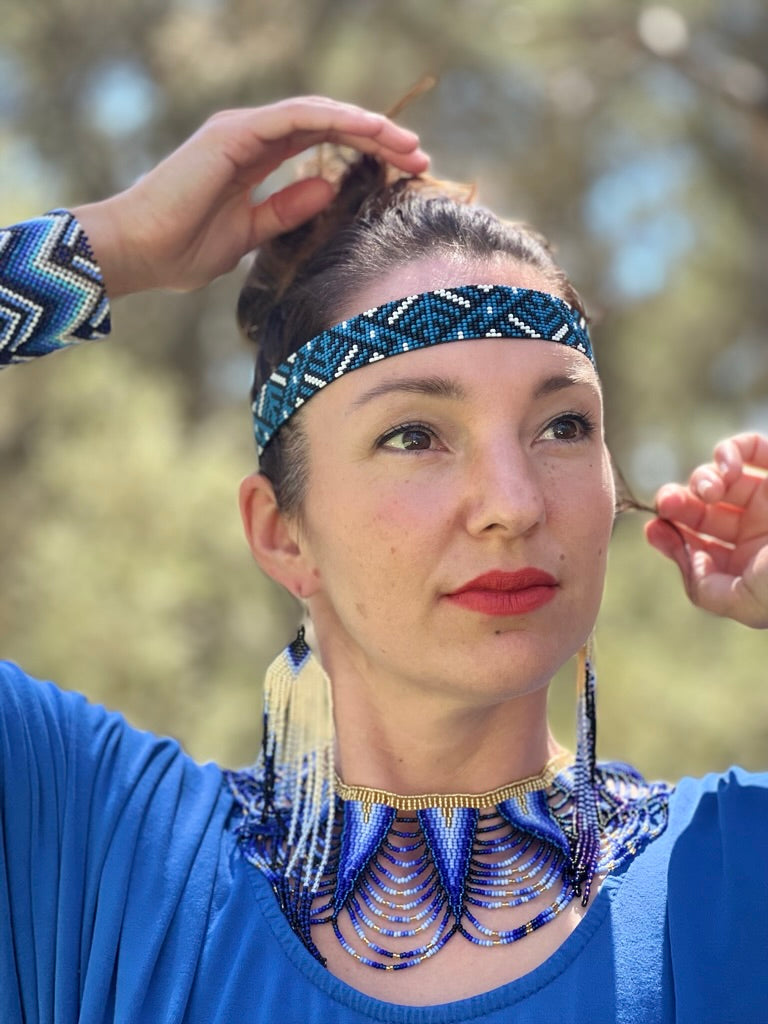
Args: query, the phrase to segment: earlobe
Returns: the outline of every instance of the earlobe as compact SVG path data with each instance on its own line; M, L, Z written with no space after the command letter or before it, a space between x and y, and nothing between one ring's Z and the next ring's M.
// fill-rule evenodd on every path
M300 540L296 522L292 519L288 519L278 507L272 483L262 473L254 473L243 480L240 487L239 500L240 510L247 541L255 560L265 573L288 590L297 598L308 598L316 587L312 586L312 580L316 580L316 576L308 562Z

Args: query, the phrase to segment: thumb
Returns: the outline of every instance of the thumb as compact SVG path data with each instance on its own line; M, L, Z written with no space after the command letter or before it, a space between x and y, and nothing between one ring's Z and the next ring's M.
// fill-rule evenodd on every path
M253 207L251 215L251 248L255 248L279 234L292 230L321 211L331 202L335 193L332 185L322 178L314 177L296 182L277 192L270 195L267 199Z

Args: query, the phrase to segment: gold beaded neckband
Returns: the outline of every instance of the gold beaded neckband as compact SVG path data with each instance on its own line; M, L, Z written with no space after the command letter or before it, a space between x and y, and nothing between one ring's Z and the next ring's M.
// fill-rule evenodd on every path
M548 789L562 769L573 761L573 755L564 749L548 760L539 773L495 789L478 794L466 793L443 794L433 793L401 795L386 790L346 783L336 774L335 791L340 800L360 803L367 814L374 805L382 805L390 807L397 811L416 811L435 808L445 811L461 808L484 810L495 807L506 800L521 800L526 794Z

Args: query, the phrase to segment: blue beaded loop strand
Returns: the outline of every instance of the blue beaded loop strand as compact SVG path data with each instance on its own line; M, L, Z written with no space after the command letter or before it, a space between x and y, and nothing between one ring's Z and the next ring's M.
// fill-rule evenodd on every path
M287 811L265 802L269 781L256 771L229 774L229 783L243 815L236 831L244 858L266 875L293 930L316 958L324 962L315 942L319 928L330 927L340 946L359 962L376 969L399 970L414 966L437 954L456 935L480 947L515 943L555 918L581 892L583 881L574 862L579 812L577 804L578 764L566 759L548 767L540 778L477 797L404 797L337 784L329 850L319 838L311 856L314 864L325 864L320 882L312 891L302 885L306 867L298 863L288 875ZM664 783L648 783L630 766L614 763L594 766L596 846L594 869L603 876L623 867L666 828L670 787ZM500 927L505 910L531 904L535 913L515 927Z

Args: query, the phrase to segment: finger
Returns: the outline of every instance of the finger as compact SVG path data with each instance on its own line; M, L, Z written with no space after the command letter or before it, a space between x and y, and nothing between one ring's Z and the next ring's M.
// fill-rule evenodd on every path
M696 606L719 615L728 615L751 626L765 626L768 619L765 608L765 600L752 594L743 576L722 570L728 550L715 542L704 541L700 538L693 538L693 543L689 543L684 531L677 532L667 521L657 519L646 525L646 536L650 544L678 565L687 596Z
M697 533L709 535L727 543L733 543L737 538L742 516L740 509L730 504L722 503L710 504L703 501L687 487L669 484L661 488L657 494L656 503L657 513L661 519L670 521L679 527L686 528Z
M719 569L728 564L734 553L734 547L715 538L705 537L664 520L657 519L646 524L645 533L649 543L667 557L677 562L687 579L692 579L694 575L693 566L697 559L706 556L706 563L710 570Z
M722 501L726 491L727 486L722 474L714 464L708 464L697 467L691 474L688 485L691 491L707 503L713 503Z
M216 133L229 158L241 169L273 157L266 152L277 149L281 160L323 141L335 142L373 153L411 173L419 173L428 167L428 157L418 147L418 136L409 130L395 124L383 115L319 97L283 101L266 107L236 111L229 111L214 116L208 124L210 132Z
M768 605L762 573L747 573L724 571L721 564L706 551L701 550L691 553L691 588L688 595L696 605L709 612L730 617L754 628L768 628Z
M679 549L684 548L684 544L680 534L670 523L663 519L657 518L645 524L644 530L647 541L662 554L669 558L674 560Z
M717 537L705 535L690 530L682 524L667 524L677 531L680 537L682 545L687 553L689 559L693 558L700 552L704 552L720 569L733 561L735 549L734 544Z
M333 132L309 132L301 131L271 142L264 143L257 159L238 169L237 180L246 186L258 185L285 161L313 147L326 143L354 149L361 153L373 155L383 162L390 164L409 174L417 175L423 173L429 167L429 157L419 148L406 153L395 151L382 146L377 138Z
M263 175L265 156L271 146L275 155L269 158L269 171L286 160L323 142L354 149L361 153L374 155L384 162L391 164L408 173L419 174L429 167L429 157L419 148L403 151L389 147L377 135L359 134L328 129L323 131L313 131L303 130L294 132L287 136L263 143L265 148L254 166L254 171Z
M713 462L701 465L694 470L689 479L689 488L706 502L712 503L724 500L737 505L745 505L754 494L755 482L761 480L768 466L768 439L756 433L744 433L721 441L715 448Z
M768 437L754 432L745 432L720 442L715 449L715 461L725 472L732 464L740 469L742 464L751 466L761 470L768 471Z
M252 111L251 119L253 128L263 140L272 140L301 131L311 131L329 134L375 138L381 147L399 153L410 153L418 147L418 135L405 127L398 125L382 114L369 111L354 105L331 100L324 97L304 97L285 101Z
M688 490L701 499L707 505L722 503L738 508L743 508L753 500L756 493L764 484L766 479L761 472L746 468L739 471L729 471L727 480L714 464L697 467L690 476Z
M727 616L753 628L768 628L768 616L764 596L752 592L748 586L744 577L715 572L704 574L695 589L692 599L701 609L723 616Z
M710 502L722 500L728 488L733 486L739 479L744 467L742 452L734 437L718 443L714 450L714 461L697 467L692 473L689 479L689 487L704 500Z
M379 136L369 136L332 132L317 141L328 141L337 145L349 147L354 149L361 153L373 155L407 173L417 175L426 171L429 166L429 157L419 148L406 151L395 149L385 144ZM297 152L304 150L309 147L305 144Z
M331 184L319 177L298 181L271 195L266 199L252 208L250 248L254 249L276 235L291 230L317 214L329 204L335 193Z

